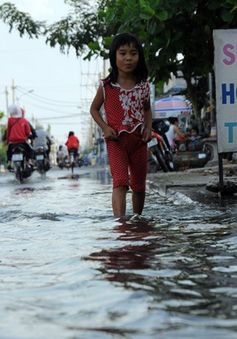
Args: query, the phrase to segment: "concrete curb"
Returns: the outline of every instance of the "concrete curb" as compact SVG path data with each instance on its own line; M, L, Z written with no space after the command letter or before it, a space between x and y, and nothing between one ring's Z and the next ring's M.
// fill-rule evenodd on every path
M196 187L205 186L210 183L219 181L219 177L218 166L210 166L212 167L197 168L193 169L189 169L182 171L165 173L160 171L156 173L148 173L147 180L154 183L157 187L158 186L166 187L166 189L173 187L173 188L177 187L191 187L195 188ZM224 164L224 180L232 181L237 183L237 164Z

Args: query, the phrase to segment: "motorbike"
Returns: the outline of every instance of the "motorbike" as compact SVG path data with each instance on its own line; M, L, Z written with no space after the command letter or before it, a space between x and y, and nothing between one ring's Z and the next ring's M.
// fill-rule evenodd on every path
M77 163L76 154L75 156L75 152L76 151L73 150L69 151L68 156L69 157L66 157L60 161L58 163L59 168L63 169L63 167L66 167L67 169L71 169L72 175L74 172L74 168L76 167Z
M61 164L58 161L58 166L66 167L66 168L71 169L72 175L74 172L74 168L77 167L82 167L84 164L83 159L74 151L76 150L70 150L69 153L68 157L65 158Z
M64 169L62 168L67 167L67 161L66 157L62 157L64 158L57 158L57 164L60 169Z
M177 148L174 154L174 159L175 167L178 171L179 170L183 168L200 168L205 166L208 162L208 161L212 160L214 151L212 147L212 146L207 143L200 140L200 145L197 149L193 148L192 150L188 149L189 148L184 145L180 145L178 149Z
M25 148L23 144L18 144L14 146L12 150L12 158L11 158L13 170L12 170L14 173L17 180L18 181L21 183L23 183L24 179L30 177L34 170L33 167L28 165L27 163L26 156L26 152Z
M37 171L42 175L40 176L45 176L46 172L50 169L50 163L47 152L44 147L40 146L42 147L37 147L35 150L35 163Z
M174 171L175 167L172 150L171 149L166 136L165 133L169 128L169 124L167 121L159 120L155 120L152 124L152 137L151 141L148 142L148 146L150 153L150 162L152 162L156 164L156 170L162 169L165 172Z
M74 151L70 151L69 154L69 168L71 168L71 170L72 174L73 174L75 166L76 166L75 152Z
M165 143L169 150L169 152L167 152L167 156L171 158L171 167L170 171L176 171L180 170L184 168L197 168L204 167L207 163L207 162L211 160L213 156L213 151L212 147L201 139L198 148L195 147L191 148L187 147L184 143L178 144L176 148L171 150L168 140L165 133L169 130L169 121L166 119L154 119L152 125L153 129L160 134L163 138ZM161 165L162 161L159 161L161 169L166 172L168 171L165 166ZM169 155L172 154L172 156Z

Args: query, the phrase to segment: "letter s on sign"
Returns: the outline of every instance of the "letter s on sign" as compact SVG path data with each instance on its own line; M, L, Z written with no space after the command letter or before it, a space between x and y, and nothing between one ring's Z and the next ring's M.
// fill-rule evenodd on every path
M224 58L223 61L226 65L232 65L235 61L235 54L231 51L234 50L234 46L231 44L225 44L223 48L223 51L224 55L228 58Z

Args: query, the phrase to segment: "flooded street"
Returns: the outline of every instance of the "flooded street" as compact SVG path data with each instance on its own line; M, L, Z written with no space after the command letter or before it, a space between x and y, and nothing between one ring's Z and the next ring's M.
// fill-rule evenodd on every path
M111 202L111 185L108 171L79 169L79 178L71 179L68 170L51 170L43 181L37 172L22 185L16 182L12 174L0 174L1 195L0 224L1 228L0 265L1 278L0 285L0 339L27 338L143 338L182 339L198 338L237 339L237 218L237 197L220 200L201 190L188 195L170 191L166 194L159 194L155 188L149 185L143 219L131 221L127 218L119 221L112 217ZM130 196L127 213L131 214Z

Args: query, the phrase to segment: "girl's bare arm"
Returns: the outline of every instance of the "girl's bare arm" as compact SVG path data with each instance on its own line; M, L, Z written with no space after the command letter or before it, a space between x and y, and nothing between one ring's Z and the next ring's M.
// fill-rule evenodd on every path
M152 124L152 114L150 104L150 100L148 100L144 105L144 123L143 140L144 142L148 142L151 138Z
M116 140L117 138L117 134L115 130L109 126L107 124L102 117L100 111L100 109L104 101L104 98L102 85L100 85L95 96L93 100L90 108L90 112L93 118L98 125L102 130L105 138L110 139Z

